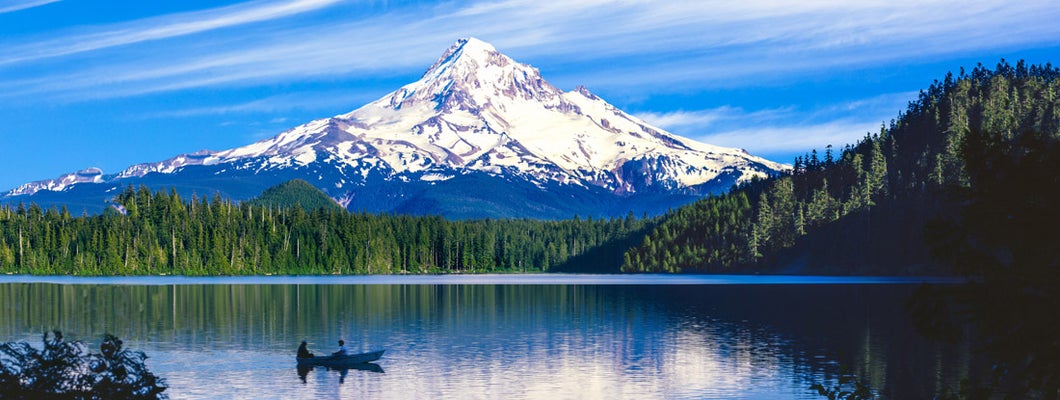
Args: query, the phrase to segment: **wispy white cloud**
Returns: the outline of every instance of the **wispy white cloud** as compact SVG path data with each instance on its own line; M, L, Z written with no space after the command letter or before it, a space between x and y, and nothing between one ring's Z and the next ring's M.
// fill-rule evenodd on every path
M0 14L8 13L28 9L58 2L61 0L9 0L7 1L0 1Z
M816 148L821 149L830 144L837 147L855 143L869 132L878 132L882 123L895 117L916 94L909 92L883 94L869 98L824 105L814 109L801 109L795 106L751 111L746 111L739 107L725 106L703 110L663 112L647 112L635 114L642 119L677 134L712 144L730 147L742 147L754 154L781 154L800 153Z
M712 109L689 111L681 110L666 112L648 112L638 113L636 116L655 125L668 129L691 126L707 127L719 120L731 115L736 109L730 106L724 106Z
M47 40L23 46L9 47L0 58L0 65L16 63L68 55L143 42L169 38L198 33L233 26L276 19L319 9L336 3L340 0L295 0L282 2L270 1L257 1L201 11L181 13L143 19L115 25L67 33L55 39ZM54 2L52 1L35 1L32 6Z
M880 127L889 117L880 116L876 118L862 115L851 115L820 121L802 118L797 120L789 119L797 113L792 112L785 118L771 111L747 113L730 107L719 109L694 112L671 113L658 123L661 127L705 143L721 146L742 148L753 154L776 158L781 156L778 161L791 162L785 158L792 154L799 154L815 149L822 149L829 145L840 148L846 145L855 143L870 132L878 132ZM720 113L713 121L729 121L719 128L713 128L694 124L699 120L696 115L710 115ZM733 110L733 113L725 113L724 110ZM645 120L652 122L650 115ZM685 114L693 117L684 119Z
M685 131L690 130L703 131L714 127L720 124L730 124L735 121L743 123L755 122L759 123L778 119L783 116L792 114L793 108L789 107L780 109L770 109L747 112L740 108L727 105L715 108L689 111L683 110L664 112L647 112L637 113L636 116L655 125L671 131Z
M840 148L847 144L853 144L870 132L878 132L881 121L840 120L822 123L803 125L789 125L757 126L704 135L696 138L700 141L721 146L744 148L752 154L778 154L806 152L812 149L822 149L828 145Z
M24 92L11 87L17 82L0 80L0 89L8 93L49 92L73 98L121 97L194 88L304 81L356 74L408 74L423 69L451 42L461 36L478 36L521 61L549 67L561 85L584 83L590 86L655 91L721 87L755 81L781 82L792 75L825 73L836 69L907 62L1010 46L1051 46L1060 35L1060 2L1033 0L1015 6L1003 1L969 0L957 7L945 0L912 1L794 2L774 0L679 2L598 0L587 2L553 2L534 0L485 1L402 8L400 13L355 13L331 0L305 0L293 2L255 2L206 11L158 17L92 32L65 35L16 47L0 58L0 64L60 56L137 43L148 46L130 57L93 58L92 67L63 72L63 79L44 79L48 83L26 86ZM266 30L223 30L219 28L280 17L331 6L348 17L316 20L312 24L276 26ZM209 30L219 31L189 43L172 38Z
M218 115L265 113L280 113L295 110L330 110L349 111L342 107L345 107L374 99L358 93L313 92L311 93L295 93L273 96L247 102L236 104L221 105L209 107L179 108L155 113L141 114L136 117L141 119L150 118L180 118L201 116ZM277 117L273 120L285 118Z

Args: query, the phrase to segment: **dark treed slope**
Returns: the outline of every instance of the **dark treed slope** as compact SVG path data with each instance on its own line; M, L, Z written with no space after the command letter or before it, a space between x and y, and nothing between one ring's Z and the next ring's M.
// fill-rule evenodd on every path
M993 71L980 65L967 75L963 69L956 77L949 73L942 82L936 81L890 125L833 155L830 147L822 155L815 152L796 159L793 175L747 184L728 194L707 198L669 213L639 245L626 253L622 270L630 272L729 272L778 271L813 273L941 273L945 270L933 265L923 236L926 222L951 216L961 203L958 195L972 186L966 171L966 158L985 150L1010 152L1013 158L1024 152L1012 143L1032 141L1055 143L1060 136L1059 71L1051 66L1026 66L1022 61L1014 67L1002 61ZM1044 181L1042 190L1058 190Z
M145 187L128 188L113 200L125 208L126 216L111 208L101 215L72 217L66 208L45 210L34 204L13 208L0 206L0 273L105 275L177 274L190 275L318 274L520 271L544 271L575 268L577 262L587 262L612 270L618 269L622 249L638 241L650 220L627 219L576 219L562 221L500 220L450 221L440 217L352 213L336 208L318 208L307 212L300 207L278 208L233 203L215 194L210 200L194 197L186 203L175 190L152 192Z
M275 208L287 208L297 206L309 212L319 208L345 210L341 206L326 194L306 181L299 179L295 179L280 184L265 190L261 195L246 202L251 205Z

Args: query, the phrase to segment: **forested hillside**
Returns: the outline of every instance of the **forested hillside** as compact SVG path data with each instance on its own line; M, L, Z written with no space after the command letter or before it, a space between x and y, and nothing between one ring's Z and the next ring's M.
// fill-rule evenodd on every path
M1053 151L1060 134L1060 110L1057 106L1060 71L1050 65L1028 66L1021 62L1014 67L1002 61L992 70L980 65L969 73L950 74L930 86L890 124L835 153L829 145L821 155L815 151L796 159L792 175L748 184L723 195L707 198L669 213L638 246L624 254L623 272L726 272L775 271L827 273L932 273L944 271L933 264L924 237L924 225L933 219L954 217L974 182L968 178L967 161L995 151L1013 158L1038 149ZM1041 190L1057 191L1056 183L1041 182ZM994 163L995 174L1006 173L1004 163Z
M183 199L175 192L157 192L129 187L114 199L114 206L101 215L73 217L67 209L43 209L36 205L0 208L0 273L103 275L180 274L185 275L319 274L521 271L543 271L572 268L572 263L584 261L616 271L623 249L638 241L648 221L634 218L598 220L577 218L563 221L501 220L448 221L440 217L420 217L380 214L350 213L340 208L269 207L234 203L219 197Z
M345 210L344 208L319 189L302 179L293 179L265 190L261 195L246 202L250 205L277 208L300 207L304 210L312 211L319 208Z

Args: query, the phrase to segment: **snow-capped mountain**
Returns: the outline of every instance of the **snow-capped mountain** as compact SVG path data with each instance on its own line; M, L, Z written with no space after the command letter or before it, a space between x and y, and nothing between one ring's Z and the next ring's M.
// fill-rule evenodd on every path
M551 211L523 216L558 216L587 207L583 214L623 214L623 199L673 206L667 196L692 196L723 190L737 182L774 174L787 167L732 148L713 146L670 134L618 109L581 87L567 93L547 83L533 66L518 63L479 39L460 39L435 62L420 79L350 113L313 121L254 144L224 151L202 151L155 163L138 164L110 176L94 168L57 179L24 184L6 194L8 198L37 194L43 191L60 192L91 185L111 187L146 182L151 185L192 186L179 177L185 176L209 183L197 188L213 188L237 198L249 196L234 193L230 186L260 181L262 185L284 178L299 177L310 181L352 209L474 216L478 214L447 211L446 201L466 202L469 196L494 205L514 201L530 201L525 208L533 211L535 198L550 198L529 193L535 190L557 194L542 207ZM482 182L497 183L510 188L482 190ZM593 213L591 208L602 206L610 208ZM628 209L651 212L643 206Z

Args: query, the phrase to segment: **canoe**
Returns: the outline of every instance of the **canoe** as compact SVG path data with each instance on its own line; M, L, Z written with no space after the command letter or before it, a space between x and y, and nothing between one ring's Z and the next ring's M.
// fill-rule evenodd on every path
M296 358L297 362L299 366L326 366L330 367L337 366L366 363L375 361L381 358L385 350L378 350L378 351L356 354L320 356L308 358Z

